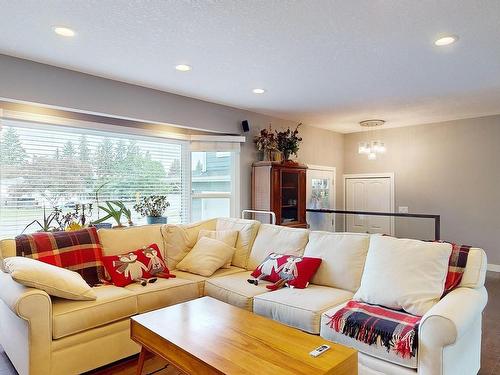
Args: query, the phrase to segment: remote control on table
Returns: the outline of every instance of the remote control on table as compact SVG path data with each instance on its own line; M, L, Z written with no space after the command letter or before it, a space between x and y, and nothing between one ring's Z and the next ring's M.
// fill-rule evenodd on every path
M312 357L317 357L326 351L330 349L330 346L325 344L323 344L314 350L309 353Z

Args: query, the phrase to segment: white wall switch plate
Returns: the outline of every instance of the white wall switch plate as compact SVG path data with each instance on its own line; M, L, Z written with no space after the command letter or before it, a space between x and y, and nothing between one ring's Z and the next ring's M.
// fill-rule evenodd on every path
M398 208L398 212L401 213L408 213L409 211L409 210L408 206L399 206Z

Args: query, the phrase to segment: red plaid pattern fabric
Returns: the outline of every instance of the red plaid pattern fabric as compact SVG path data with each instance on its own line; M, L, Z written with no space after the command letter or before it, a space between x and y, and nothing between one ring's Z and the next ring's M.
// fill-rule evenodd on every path
M447 294L454 289L460 284L467 262L469 251L472 246L464 245L460 245L451 243L452 247L452 252L450 256L447 275L445 283L445 287L444 291L443 296Z
M398 311L383 307L351 300L346 305L331 316L326 324L332 329L347 336L369 345L380 345L386 348L388 352L392 351L397 355L403 358L409 358L417 356L418 340L418 328L421 317L412 315L402 311Z
M76 231L42 232L20 235L15 238L16 244L16 255L30 258L77 272L81 275L86 282L91 286L99 284L104 280L104 270L102 262L102 246L98 237L96 228L92 227Z

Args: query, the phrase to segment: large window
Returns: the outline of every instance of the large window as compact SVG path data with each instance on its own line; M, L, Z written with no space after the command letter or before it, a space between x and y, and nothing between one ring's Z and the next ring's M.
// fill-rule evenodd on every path
M12 237L21 233L27 224L35 220L43 221L44 211L48 214L54 206L70 212L77 205L92 203L92 219L105 215L98 209L96 201L102 202L119 199L130 209L140 197L155 194L166 195L170 204L167 213L169 223L187 222L217 216L231 216L231 196L235 152L189 152L189 140L176 140L159 137L32 123L26 121L2 120L0 144L0 238ZM146 221L132 209L132 221L136 224L142 224ZM35 224L28 232L39 229Z

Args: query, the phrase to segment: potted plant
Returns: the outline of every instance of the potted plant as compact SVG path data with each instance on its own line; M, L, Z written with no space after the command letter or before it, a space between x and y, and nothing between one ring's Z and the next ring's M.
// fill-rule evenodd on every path
M121 222L121 218L123 214L127 215L124 211L126 209L122 202L118 201L105 201L106 206L98 206L99 209L103 210L107 215L92 222L92 224L97 227L102 227L98 224L106 224L105 221L111 218L118 224L113 227L118 228L125 226Z
M257 148L263 155L262 160L268 161L271 160L275 160L278 149L277 148L277 143L275 134L272 130L271 125L269 125L269 129L262 129L259 134L259 135L254 138L254 142Z
M278 150L282 152L285 162L289 160L291 155L294 154L296 157L299 150L300 143L302 140L302 138L298 136L299 131L298 130L302 123L299 123L295 130L288 129L283 131L276 131L276 141Z
M167 224L167 217L163 215L167 208L171 205L166 199L168 197L161 195L151 195L153 196L142 197L139 202L134 205L134 208L138 213L147 218L147 224Z

